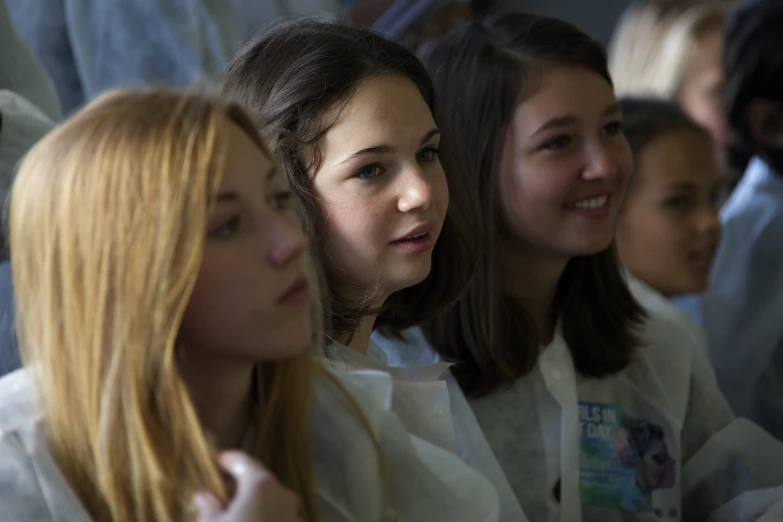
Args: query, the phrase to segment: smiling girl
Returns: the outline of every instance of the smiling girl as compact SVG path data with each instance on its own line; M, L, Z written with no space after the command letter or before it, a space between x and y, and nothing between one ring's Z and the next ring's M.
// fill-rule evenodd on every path
M452 370L526 514L535 521L705 520L714 508L732 497L722 489L726 476L742 472L741 488L775 485L769 468L746 466L741 444L750 439L768 443L778 459L782 451L759 428L735 420L718 389L706 356L680 326L652 312L647 318L627 287L615 254L614 233L633 167L631 150L622 130L622 110L615 97L602 46L572 25L552 19L513 13L464 25L422 49L422 59L432 76L446 119L460 139L466 158L466 184L481 200L480 258L476 272L456 306L423 328L439 357L455 363ZM383 346L401 363L416 364L413 347L389 340ZM480 458L467 446L460 453L471 465Z

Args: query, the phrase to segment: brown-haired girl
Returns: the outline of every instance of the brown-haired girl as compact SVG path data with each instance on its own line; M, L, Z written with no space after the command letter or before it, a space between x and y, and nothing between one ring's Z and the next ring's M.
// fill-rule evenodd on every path
M411 371L389 368L384 354L370 338L372 330L385 327L402 329L433 319L453 304L464 288L475 262L474 199L457 174L462 165L457 148L441 147L442 128L436 116L436 102L432 83L422 63L406 48L370 31L310 20L296 20L272 28L245 46L230 64L224 76L223 92L252 109L282 164L297 197L304 226L325 275L326 355L336 364L350 368L367 368L391 371L395 378L393 408L411 433L450 451L463 442L465 430L481 433L459 390L456 398L445 381L437 379L449 365L437 363ZM493 470L481 469L500 491L503 520L525 520L496 462ZM487 462L495 461L486 445Z
M422 50L421 57L431 74L443 111L444 143L458 142L466 156L465 183L480 199L479 263L475 274L455 306L423 328L432 347L444 360L454 363L452 373L460 384L514 492L528 516L535 521L703 520L733 496L722 489L727 477L743 474L733 485L739 489L776 485L783 480L776 465L760 466L753 461L767 451L779 459L782 449L757 427L735 419L719 391L706 356L679 325L651 312L647 317L629 291L614 251L615 228L633 166L630 148L622 130L622 117L601 45L575 27L559 20L512 12L491 20L468 23ZM383 347L402 365L416 349L388 339ZM476 458L469 447L460 455L473 465Z

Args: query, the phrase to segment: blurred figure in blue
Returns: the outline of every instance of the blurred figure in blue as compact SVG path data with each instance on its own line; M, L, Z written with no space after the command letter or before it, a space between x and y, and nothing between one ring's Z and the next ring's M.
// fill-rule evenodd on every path
M0 209L4 209L7 195L13 180L18 162L32 145L36 142L53 126L53 122L61 117L61 110L53 84L45 69L19 35L11 21L5 0L0 0ZM6 247L5 226L0 227L0 308L0 376L18 367L19 359L14 328L14 301L10 265L6 261L8 254Z
M78 0L23 0L10 3L9 8L13 19L22 35L41 59L54 80L63 110L67 114L106 89L147 85L187 86L199 83L209 84L217 79L237 49L259 29L281 17L303 15L343 16L354 0L104 0L93 2Z
M711 356L721 388L737 415L751 418L778 437L783 440L783 53L783 31L783 3L778 0L760 0L747 3L729 22L725 39L724 61L726 69L725 103L730 124L745 145L755 156L738 186L721 211L724 239L714 263L709 290L703 295L680 300L679 305L706 329Z

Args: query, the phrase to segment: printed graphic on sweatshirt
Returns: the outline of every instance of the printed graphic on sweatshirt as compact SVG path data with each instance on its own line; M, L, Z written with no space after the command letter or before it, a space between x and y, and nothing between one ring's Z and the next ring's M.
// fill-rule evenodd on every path
M661 519L679 520L679 513L675 506L658 506L655 501L655 492L676 487L676 461L671 455L664 430L659 426L648 421L627 416L617 405L581 401L579 408L581 452L580 489L582 504L587 505L619 508L629 511L654 514Z

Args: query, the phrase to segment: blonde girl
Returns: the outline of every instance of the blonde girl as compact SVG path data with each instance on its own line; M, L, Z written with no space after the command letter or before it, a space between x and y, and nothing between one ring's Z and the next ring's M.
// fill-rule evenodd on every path
M289 186L248 117L237 105L202 95L152 91L111 93L95 101L41 141L23 162L11 197L10 232L20 338L25 368L0 379L0 520L181 522L194 519L193 496L209 519L215 519L215 503L226 506L243 483L223 479L215 450L239 449L252 456L277 478L266 487L298 502L291 521L371 521L394 512L406 520L428 520L458 500L442 493L443 504L429 501L442 485L418 456L405 431L386 410L389 377L378 373L332 376L312 357L312 338L322 338L309 303L320 301L308 275L307 243L292 208ZM388 458L378 458L379 443ZM357 399L343 392L347 386Z

